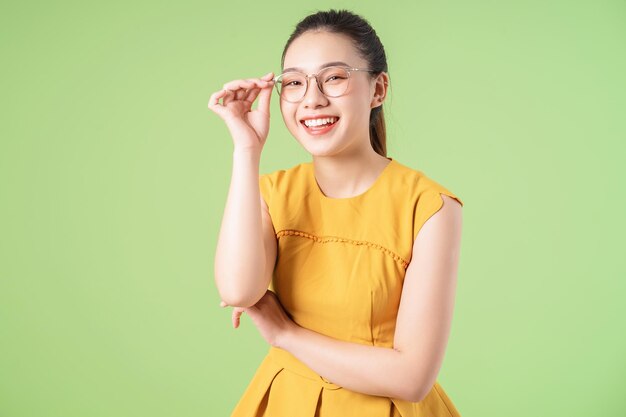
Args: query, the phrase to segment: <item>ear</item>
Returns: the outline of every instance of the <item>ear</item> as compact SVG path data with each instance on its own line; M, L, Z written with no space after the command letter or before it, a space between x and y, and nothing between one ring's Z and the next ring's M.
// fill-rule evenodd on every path
M386 99L387 91L389 84L389 75L385 72L381 72L375 80L373 96L370 104L370 108L374 108L379 106L383 104L384 100Z

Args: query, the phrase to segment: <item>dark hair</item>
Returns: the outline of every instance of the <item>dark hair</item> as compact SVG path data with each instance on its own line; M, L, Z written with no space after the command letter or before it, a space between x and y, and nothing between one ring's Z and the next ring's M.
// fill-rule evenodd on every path
M373 79L382 72L387 72L387 62L384 48L375 31L366 19L347 10L337 10L331 9L327 11L320 11L306 17L297 24L294 31L290 36L283 50L280 67L284 67L284 59L288 48L293 41L305 32L314 31L323 31L344 34L350 37L360 56L367 61L369 69L373 71L370 75ZM371 110L369 124L370 142L374 150L382 156L386 156L386 131L382 104Z

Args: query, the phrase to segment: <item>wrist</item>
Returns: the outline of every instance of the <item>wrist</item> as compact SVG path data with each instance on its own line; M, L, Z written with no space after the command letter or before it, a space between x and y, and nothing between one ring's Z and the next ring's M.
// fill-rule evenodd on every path
M276 347L284 350L291 351L295 341L298 338L302 328L293 322L290 326L285 329L277 340Z
M261 157L261 149L257 147L250 147L236 146L233 151L233 158L238 159L250 160L254 162L259 162Z
M247 155L251 156L260 157L262 148L259 146L236 146L233 150L233 155Z

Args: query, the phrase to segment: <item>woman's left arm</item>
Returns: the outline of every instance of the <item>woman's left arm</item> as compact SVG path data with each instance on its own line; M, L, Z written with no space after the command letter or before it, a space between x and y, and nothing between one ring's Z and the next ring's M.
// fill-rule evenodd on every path
M234 313L233 325L237 328L240 312L246 310L267 341L272 345L286 350L327 380L335 384L357 392L418 402L428 394L435 382L444 358L452 321L455 297L462 224L462 206L447 195L442 195L444 202L442 208L424 223L414 242L411 261L406 271L396 324L393 348L371 346L338 340L299 326L288 318L275 297L264 297L258 305Z
M291 327L279 340L279 347L285 349L326 379L347 389L368 394L392 397L417 402L426 396L434 384L442 364L450 332L455 299L462 224L462 206L448 195L442 195L444 206L424 224L414 242L411 261L406 271L396 325L393 349L341 341L298 326Z

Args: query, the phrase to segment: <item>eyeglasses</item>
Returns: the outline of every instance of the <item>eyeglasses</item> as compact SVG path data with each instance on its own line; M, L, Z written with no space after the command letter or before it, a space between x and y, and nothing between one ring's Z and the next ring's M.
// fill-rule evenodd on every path
M351 72L355 71L376 72L368 69L355 68L336 66L332 66L323 69L316 74L308 75L298 72L286 72L274 78L276 89L281 98L289 102L294 103L300 102L304 97L308 88L309 78L315 77L319 89L326 97L339 97L346 93L349 83Z

